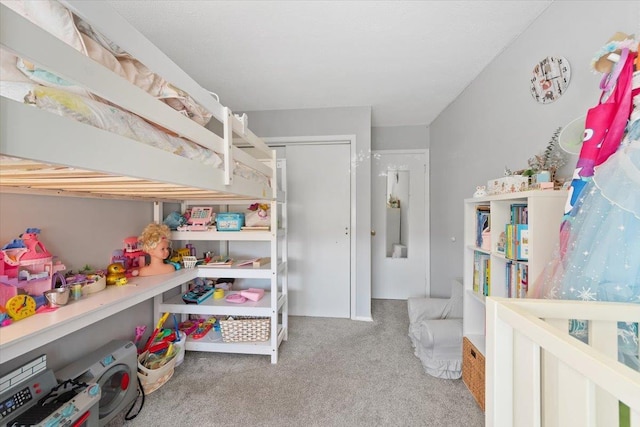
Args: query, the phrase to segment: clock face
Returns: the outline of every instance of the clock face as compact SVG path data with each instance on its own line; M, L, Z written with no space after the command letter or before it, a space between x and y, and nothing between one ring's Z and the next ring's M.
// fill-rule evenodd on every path
M35 314L36 306L35 299L28 295L16 295L8 300L5 307L10 317L14 320L20 320Z
M531 94L536 101L543 104L552 103L563 95L567 89L569 85L571 75L569 62L562 57L549 56L540 61L534 66L530 83L530 90Z

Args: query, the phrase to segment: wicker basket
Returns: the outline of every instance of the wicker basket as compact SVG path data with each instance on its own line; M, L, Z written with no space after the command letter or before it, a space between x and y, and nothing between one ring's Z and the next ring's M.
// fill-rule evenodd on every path
M197 258L194 256L183 256L182 258L185 270L186 269L194 268L197 262Z
M483 411L485 410L485 358L469 340L466 336L463 339L463 356L462 377L463 381L468 388L478 404Z
M146 351L138 356L138 370L137 375L142 385L145 395L152 393L166 383L173 375L177 359L175 349L174 352L174 356L168 362L158 369L148 369L142 364L148 353Z
M220 323L223 341L228 343L247 342L257 342L270 340L270 317L236 317L232 320L221 320Z

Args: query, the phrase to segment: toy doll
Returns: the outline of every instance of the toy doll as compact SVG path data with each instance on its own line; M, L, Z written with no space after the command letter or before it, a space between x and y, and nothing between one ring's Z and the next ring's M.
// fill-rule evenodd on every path
M148 265L144 266L139 269L139 276L149 276L170 273L175 271L175 267L171 264L166 264L165 261L170 255L170 230L168 226L161 224L152 223L146 226L139 238L143 251L150 255L150 261Z

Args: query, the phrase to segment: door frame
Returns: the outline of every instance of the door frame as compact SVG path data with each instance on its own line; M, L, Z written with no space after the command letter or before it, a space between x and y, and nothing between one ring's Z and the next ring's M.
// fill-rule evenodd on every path
M357 228L356 203L357 198L356 185L356 175L354 169L354 160L356 157L356 135L325 135L323 136L276 137L265 137L261 139L269 146L308 145L342 144L347 143L350 147L350 231L349 235L350 257L350 275L349 279L350 291L350 320L359 320L356 315L357 264L356 263L356 232Z
M410 154L423 154L425 157L425 169L424 173L425 181L425 192L424 196L425 204L425 219L425 233L424 238L426 243L425 248L425 267L426 271L425 278L425 294L428 298L431 292L430 275L431 275L430 266L430 206L429 191L430 183L429 176L430 176L429 159L430 149L406 149L390 150L385 149L381 150L372 150L372 156L376 156L377 154L386 155L401 154L399 155ZM373 179L372 181L372 188L373 186Z

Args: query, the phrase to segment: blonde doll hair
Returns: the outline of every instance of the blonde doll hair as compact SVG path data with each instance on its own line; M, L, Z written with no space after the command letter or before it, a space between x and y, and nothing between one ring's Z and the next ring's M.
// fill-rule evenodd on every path
M142 245L142 249L146 252L148 252L156 247L158 243L164 240L169 241L171 232L168 226L163 224L150 223L152 224L147 225L139 237L139 241Z

